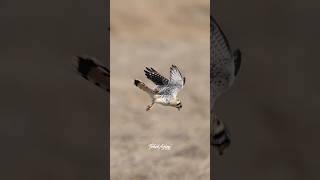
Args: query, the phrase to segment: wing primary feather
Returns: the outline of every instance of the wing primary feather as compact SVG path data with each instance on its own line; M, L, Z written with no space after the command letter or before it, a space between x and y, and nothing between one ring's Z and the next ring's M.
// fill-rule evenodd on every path
M185 83L185 77L182 76L182 74L179 69L176 65L172 65L170 68L170 81L176 81L175 83L181 84L183 86Z
M231 48L228 40L226 36L222 30L222 29L215 19L211 16L210 17L210 21L211 19L210 23L212 24L211 27L211 32L217 33L221 33L219 34L221 35L228 50L231 51ZM213 36L212 38L214 38Z
M146 67L146 70L144 70L146 77L157 85L164 85L168 84L169 80L163 76L154 69L151 67Z

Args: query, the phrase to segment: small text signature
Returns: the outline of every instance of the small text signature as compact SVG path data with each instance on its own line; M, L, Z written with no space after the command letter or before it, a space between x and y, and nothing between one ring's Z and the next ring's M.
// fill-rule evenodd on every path
M148 149L151 150L159 150L163 151L164 150L168 151L171 150L171 146L167 144L158 144L152 143L148 145Z

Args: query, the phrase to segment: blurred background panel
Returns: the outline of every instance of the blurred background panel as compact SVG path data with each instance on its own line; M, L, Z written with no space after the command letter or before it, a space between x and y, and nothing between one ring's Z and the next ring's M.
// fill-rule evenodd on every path
M110 64L111 70L111 113L110 170L112 180L134 179L138 180L177 179L210 179L210 138L209 134L210 130L210 97L209 76L210 52L209 18L210 4L209 0L180 0L176 1L166 0L149 0L133 1L125 0L123 1L111 1L110 21L111 25L111 60ZM146 113L146 106L151 103L149 96L134 86L134 78L140 79L150 86L155 86L145 76L143 70L150 65L165 76L169 77L169 67L173 64L177 65L186 79L186 85L179 95L184 107L179 111L175 108L158 105ZM148 145L152 143L172 145L170 151L149 150Z
M319 9L320 3L314 0L300 1L278 1L272 0L264 1L242 0L244 1L225 0L221 1L215 0L212 4L212 12L222 27L233 48L240 48L243 54L241 72L233 88L217 102L216 110L219 115L229 126L232 136L232 144L223 157L214 156L214 179L240 179L279 180L288 179L293 180L310 179L314 180L319 179L318 166L320 145L318 141L320 124L318 111L320 96L318 44L320 39L320 26L317 22L320 17Z
M67 0L45 1L35 0L31 1L3 0L0 4L0 77L1 83L0 106L0 137L2 145L0 150L1 168L0 179L12 180L21 179L64 179L68 180L95 179L106 179L107 133L108 99L105 93L81 78L74 69L72 59L77 55L92 55L107 64L107 34L106 1L93 1L85 0L77 1Z

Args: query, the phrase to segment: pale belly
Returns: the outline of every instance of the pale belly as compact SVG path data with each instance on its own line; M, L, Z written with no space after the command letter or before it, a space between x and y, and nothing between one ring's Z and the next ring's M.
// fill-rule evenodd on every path
M165 106L175 106L175 104L167 99L163 98L155 97L154 102Z

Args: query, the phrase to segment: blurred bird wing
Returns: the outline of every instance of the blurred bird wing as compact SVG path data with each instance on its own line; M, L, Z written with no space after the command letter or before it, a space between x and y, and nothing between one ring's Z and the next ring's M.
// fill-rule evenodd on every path
M240 68L241 62L241 54L240 50L232 51L230 47L229 43L225 35L220 27L214 18L210 15L211 45L211 53L210 76L211 92L212 96L211 97L213 104L218 97L229 89L232 85L234 81L235 77L238 73Z
M211 53L213 60L224 60L222 59L228 60L232 60L232 52L228 41L225 35L220 27L216 21L211 15L210 18L210 27L211 45Z

